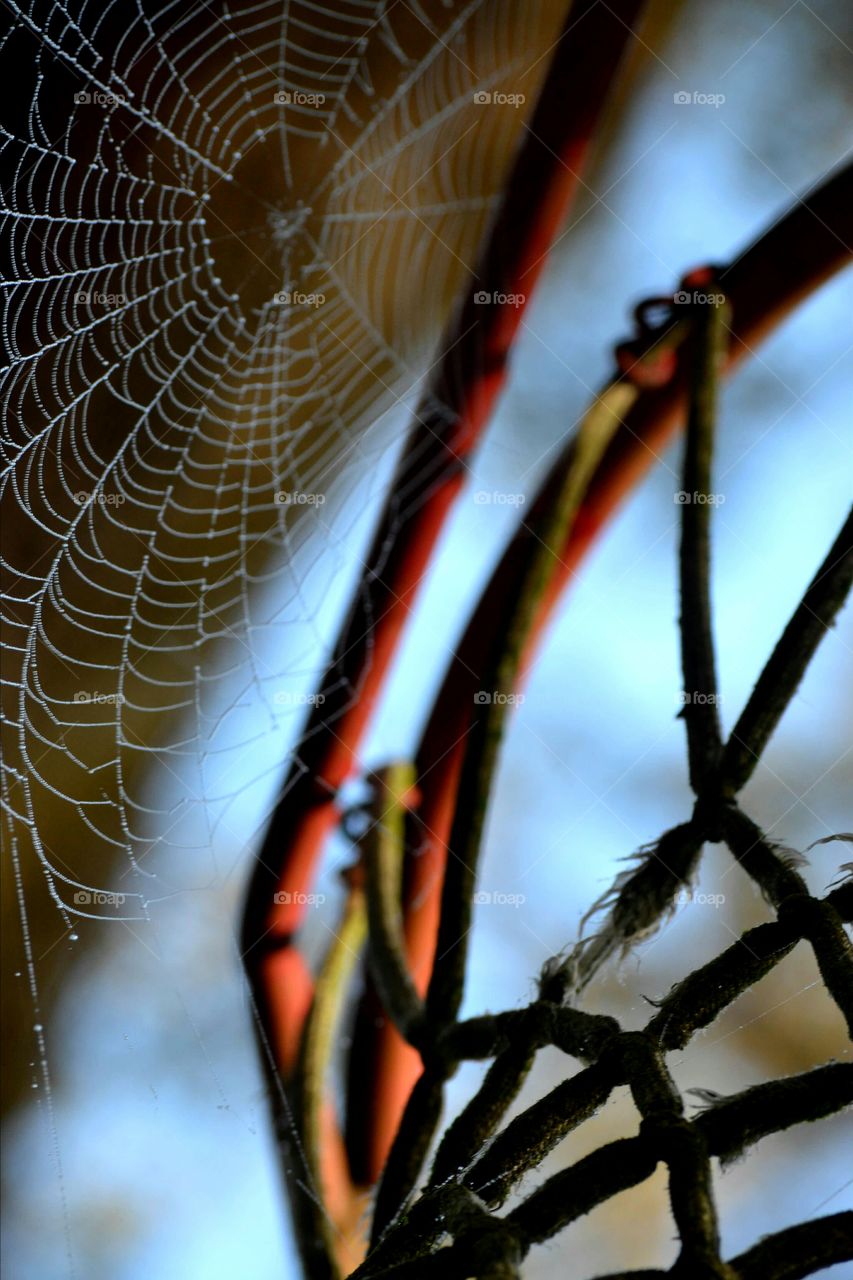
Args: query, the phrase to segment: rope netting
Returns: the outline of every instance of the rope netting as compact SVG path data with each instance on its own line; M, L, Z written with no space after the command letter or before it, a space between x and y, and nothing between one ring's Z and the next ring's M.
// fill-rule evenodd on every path
M714 505L711 466L717 375L731 331L723 292L714 291L692 319L689 349L691 397L681 495L680 614L683 705L694 806L691 816L639 853L588 916L604 913L596 932L545 964L535 1000L525 1008L458 1021L483 802L491 785L488 738L505 713L501 701L477 710L453 827L435 966L424 1003L404 989L405 959L392 947L397 906L382 907L379 854L365 855L371 964L388 1013L424 1063L379 1184L371 1252L355 1274L364 1277L517 1277L526 1255L602 1203L651 1177L660 1163L666 1167L678 1252L669 1270L624 1271L624 1277L716 1277L721 1280L803 1276L853 1258L853 1213L838 1213L777 1232L734 1258L723 1259L714 1190L714 1159L724 1167L766 1137L837 1112L853 1104L853 1065L837 1061L728 1096L699 1088L702 1110L691 1118L666 1061L805 941L811 947L823 984L853 1035L853 949L844 926L853 919L853 889L849 862L825 897L811 895L800 870L806 858L773 842L745 811L739 798L821 641L853 585L853 512L849 516L798 604L727 739L721 734L709 585L711 513ZM624 1030L615 1018L581 1010L580 994L611 956L624 956L670 917L697 877L703 846L722 843L774 912L775 920L750 929L713 959L688 973L660 1000L642 1030ZM520 1185L564 1138L592 1117L619 1087L627 1085L641 1121L636 1136L612 1140L522 1194ZM444 1085L465 1059L491 1062L482 1084L440 1139L425 1186L410 1200L435 1131ZM500 1127L542 1047L553 1045L581 1068ZM399 783L379 789L374 842L402 844L398 812L416 804ZM526 582L534 581L536 557L546 563L560 545L539 524L541 550L530 554ZM821 842L851 841L845 832ZM503 639L502 664L512 642ZM517 1203L497 1214L513 1194Z

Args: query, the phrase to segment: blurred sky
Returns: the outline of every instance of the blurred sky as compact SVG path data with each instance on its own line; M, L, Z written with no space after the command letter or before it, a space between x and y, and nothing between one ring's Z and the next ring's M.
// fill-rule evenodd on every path
M165 888L148 924L101 924L102 940L74 969L48 1031L57 1118L56 1144L40 1097L10 1125L6 1155L12 1175L4 1252L8 1280L171 1280L187 1276L256 1280L294 1276L235 933L248 862L235 834L253 828L279 769L245 793L202 856L157 869ZM692 265L728 259L841 158L848 141L853 42L843 2L790 5L719 0L686 5L659 59L652 59L624 127L591 181L600 201L580 204L574 234L562 240L523 328L510 387L445 538L368 749L372 762L409 749L476 588L497 557L516 508L473 501L475 491L531 494L548 460L610 370L612 343L628 334L630 307L643 296L668 291ZM576 938L580 915L618 871L618 861L689 813L675 623L679 445L674 445L610 527L560 609L509 734L489 826L481 888L525 897L519 906L487 904L477 910L466 1012L509 1006L527 999L542 961ZM731 727L763 661L843 519L853 479L850 424L853 279L849 270L803 306L725 390L714 488L725 497L714 513L714 607L724 725ZM850 611L824 643L745 796L748 810L772 835L798 849L833 831L849 830ZM784 1223L851 1205L841 1120L786 1139L773 1138L721 1180L725 1252L736 1252ZM614 1006L634 1026L646 1015L641 994L658 995L698 960L727 945L733 932L763 917L761 904L721 849L708 850L700 891L727 896L724 908L694 903L622 975L596 983L589 999ZM674 1065L680 1083L728 1090L767 1078L769 1061L749 1024L767 1012L750 1004ZM785 1048L792 1023L779 1021L780 1053L849 1052L808 973L807 958L777 989L802 1043ZM672 1258L671 1231L626 1221L622 1265L661 1265ZM577 1265L618 1265L603 1219L594 1214L577 1232ZM834 878L843 845L814 849L807 878L818 891ZM567 1274L556 1247L532 1258L526 1276ZM555 1080L565 1064L545 1054L526 1097ZM346 848L336 843L323 879L330 906ZM721 106L673 103L679 91L726 95ZM467 1067L452 1091L457 1104L477 1076ZM250 770L257 779L276 755L261 748ZM631 1131L630 1107L617 1097L614 1116ZM333 919L310 921L316 946Z

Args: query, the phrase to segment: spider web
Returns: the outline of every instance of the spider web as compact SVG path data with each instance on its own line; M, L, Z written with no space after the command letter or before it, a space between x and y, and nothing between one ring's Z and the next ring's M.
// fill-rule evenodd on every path
M139 919L164 886L145 864L154 849L190 859L182 831L212 830L259 775L279 776L325 654L410 406L485 227L522 114L511 106L482 109L471 91L533 85L545 34L561 16L483 0L457 6L350 0L342 3L156 4L12 4L15 20L2 41L2 66L21 84L3 132L8 279L3 292L6 343L4 460L6 641L4 806L27 936L26 890L40 875L68 929L75 915Z

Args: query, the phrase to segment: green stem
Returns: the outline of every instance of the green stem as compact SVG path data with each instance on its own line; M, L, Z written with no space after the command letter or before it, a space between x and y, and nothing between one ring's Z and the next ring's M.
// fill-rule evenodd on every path
M529 560L505 631L497 639L496 650L484 676L484 687L476 697L458 790L458 803L450 835L434 969L425 1002L431 1023L443 1028L455 1019L463 996L468 937L481 839L510 696L517 686L525 645L571 526L595 467L637 392L629 383L617 382L609 385L588 411L579 428L576 448L555 500L538 527L528 531L538 545Z
M360 842L365 865L369 932L369 960L372 974L382 1002L403 1037L415 1044L423 1021L424 1009L409 972L406 959L401 906L401 890L407 798L412 794L415 784L415 768L410 762L396 762L374 773L370 779L375 788L374 817L369 829Z
M322 1147L322 1117L327 1098L326 1080L333 1053L344 999L354 967L363 949L367 925L363 891L353 886L349 893L343 916L317 979L314 996L305 1024L294 1080L296 1118L309 1180L309 1191L298 1200L294 1197L295 1230L305 1273L313 1280L340 1280L343 1274L336 1258L337 1231L325 1207L326 1197L323 1182Z

